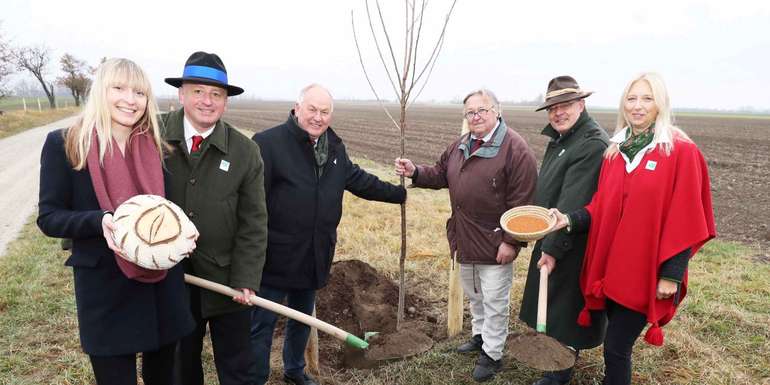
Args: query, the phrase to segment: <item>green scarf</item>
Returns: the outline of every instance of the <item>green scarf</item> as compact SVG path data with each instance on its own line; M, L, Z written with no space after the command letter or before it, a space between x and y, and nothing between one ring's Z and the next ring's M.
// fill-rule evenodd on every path
M319 179L322 176L323 170L328 157L328 145L327 134L325 131L317 140L317 141L314 145L314 155L318 172L317 173ZM295 124L300 127L297 117L292 112L291 117Z
M629 160L633 160L637 153L652 142L654 135L654 124L641 133L635 135L631 127L628 128L625 141L619 144L619 150L628 157Z
M318 139L314 147L314 153L316 164L318 168L318 177L320 178L323 172L324 167L328 157L328 145L327 134L325 131Z

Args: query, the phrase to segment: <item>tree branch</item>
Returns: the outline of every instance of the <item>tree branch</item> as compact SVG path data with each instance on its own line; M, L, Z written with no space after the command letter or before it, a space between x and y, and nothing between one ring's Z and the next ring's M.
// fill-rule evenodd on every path
M387 115L393 123L396 129L400 129L399 125L392 116L378 95L369 77L363 60L358 41L355 26L353 12L351 9L351 22L353 31L353 35L356 48L361 66L368 84L374 95L376 99Z
M399 71L394 52L389 35L387 31L386 24L383 17L380 5L378 0L375 0L375 4L376 4L379 17L389 50L393 63L397 79L401 79L402 77ZM404 90L402 84L401 91L401 95L403 95ZM367 7L368 5L368 0L367 0Z
M364 0L367 14L367 18L372 35L378 55L387 75L388 81L390 82L397 100L400 99L401 95L396 86L392 76L389 70L386 62L383 56L373 25L368 3L368 0ZM352 12L351 10L351 18L352 16ZM359 57L360 55L360 49L359 51ZM395 78L398 79L398 77Z
M430 64L436 60L446 32L446 29L457 0L453 0L453 2L450 9L445 17L445 21L440 35L438 39L428 60L418 76L415 83L419 82L420 79L428 68L433 66Z

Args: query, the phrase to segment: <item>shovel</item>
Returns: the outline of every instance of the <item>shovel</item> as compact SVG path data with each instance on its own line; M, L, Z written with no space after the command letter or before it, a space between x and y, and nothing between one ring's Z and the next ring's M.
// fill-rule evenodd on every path
M529 332L516 336L511 343L510 348L511 355L517 360L532 368L548 371L563 370L574 366L576 356L574 350L566 346L555 339L546 335L548 277L549 273L547 266L543 265L540 269L540 274L536 328L536 332Z
M298 311L274 302L252 295L248 298L252 304L272 311L317 329L343 341L353 347L360 349L366 349L369 344L356 336L323 321ZM242 293L227 286L197 277L189 274L185 274L185 282L209 290L231 297L243 295Z
M115 230L112 234L114 243L122 249L129 232L133 232L136 237L151 248L155 244L148 241L161 234L162 240L156 240L157 244L168 241L173 243L172 247L165 247L160 255L151 252L146 254L151 256L151 264L148 258L139 258L139 240L136 241L136 250L133 259L126 256L131 255L123 249L121 256L131 262L149 269L169 269L191 254L199 234L195 226L177 205L161 196L153 195L137 195L122 203L115 211ZM248 299L254 304L322 331L358 349L366 349L369 344L356 336L318 319L277 303L252 295ZM231 297L240 296L242 293L224 285L186 274L184 282ZM184 254L176 255L183 250L187 250ZM173 260L172 256L180 257ZM119 232L124 235L118 237Z

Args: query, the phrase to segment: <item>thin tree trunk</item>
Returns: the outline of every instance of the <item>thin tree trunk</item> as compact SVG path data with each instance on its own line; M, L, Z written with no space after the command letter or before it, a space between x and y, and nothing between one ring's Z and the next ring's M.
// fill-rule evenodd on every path
M407 245L406 240L406 203L402 203L400 206L401 216L401 250L399 264L400 273L399 292L399 298L397 314L397 330L399 330L403 321L404 313L405 287L405 269L406 249ZM405 104L401 102L400 121L399 125L401 130L400 141L400 157L405 158L405 137L406 113ZM405 187L405 177L401 174L400 179L401 186Z

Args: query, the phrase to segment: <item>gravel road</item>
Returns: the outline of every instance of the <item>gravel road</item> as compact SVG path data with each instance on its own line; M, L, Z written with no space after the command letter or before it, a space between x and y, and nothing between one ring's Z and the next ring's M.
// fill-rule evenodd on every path
M7 244L16 238L21 228L36 210L38 200L39 180L40 154L47 133L55 129L66 127L74 122L75 117L71 117L47 125L34 128L4 139L0 139L0 256L5 254Z

